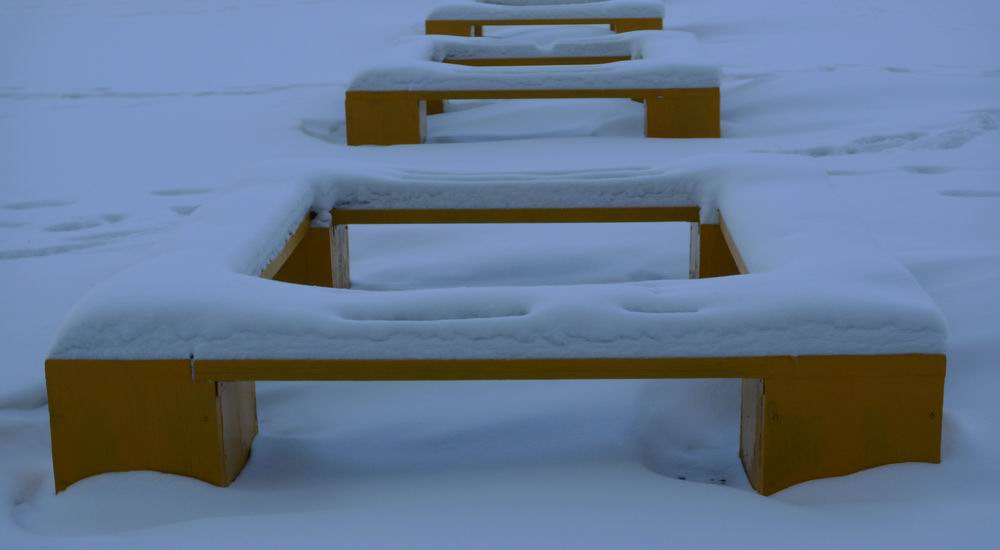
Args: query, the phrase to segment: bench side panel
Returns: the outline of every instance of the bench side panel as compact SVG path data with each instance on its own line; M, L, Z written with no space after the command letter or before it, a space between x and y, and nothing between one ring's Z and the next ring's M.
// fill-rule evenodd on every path
M70 361L50 360L45 363L49 404L53 462L56 490L60 491L83 478L104 473L149 470L191 477L220 486L227 486L238 474L246 460L257 426L252 381L223 385L212 382L192 381L190 362L185 360L116 361Z

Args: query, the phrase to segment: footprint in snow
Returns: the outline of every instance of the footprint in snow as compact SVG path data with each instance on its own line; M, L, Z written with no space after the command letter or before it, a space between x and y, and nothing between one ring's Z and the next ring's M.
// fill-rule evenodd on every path
M815 157L842 156L878 152L897 148L911 143L925 136L922 132L905 132L906 133L872 135L856 139L843 146L819 146L802 149L784 151L787 153L804 155Z
M97 218L87 218L64 222L48 225L42 229L47 232L74 232L97 227L106 224L116 224L126 219L128 215L121 213L110 213L101 215Z
M947 173L951 171L949 167L926 165L921 165L919 166L906 166L902 168L903 170L914 174L929 175L933 175Z
M157 196L169 196L167 197L177 196L198 195L211 193L215 190L211 188L198 188L190 187L188 188L168 188L150 191L150 194Z
M959 148L976 138L986 133L1000 129L1000 109L986 109L973 112L971 116L961 125L932 135L913 144L911 149L922 150L949 150Z
M643 304L627 304L622 306L623 310L633 313L657 315L663 315L687 313L697 313L699 309L686 305L671 303L647 303Z
M1000 198L1000 190L986 190L964 189L954 189L950 190L941 191L941 195L950 197L963 198Z
M346 132L343 120L301 119L299 127L300 131L306 136L330 143L339 144L345 143L346 137Z
M818 146L801 149L779 151L784 153L804 155L815 157L845 156L859 154L874 153L902 148L919 151L926 150L948 150L960 148L974 139L989 132L1000 130L1000 109L986 109L971 112L967 118L955 126L936 132L920 132L914 131L889 134L879 134L858 138L840 146ZM916 172L920 173L936 173L934 172Z
M49 256L59 254L95 247L104 244L103 242L79 242L81 243L63 244L27 249L0 250L0 260L7 260Z
M65 232L70 234L63 239L67 242L32 248L27 248L0 250L0 260L8 260L48 256L78 251L117 243L129 237L159 231L161 228L147 228L129 229L95 232L86 232L79 234L71 234L74 232L101 226L105 224L91 220L82 220L51 225L43 228L44 231L53 232Z
M861 176L870 175L876 172L869 170L843 169L832 169L827 171L828 175L831 176L847 177L850 176Z
M36 200L34 201L28 201L7 203L0 205L1 208L9 210L29 210L60 207L74 204L74 201L54 200Z
M145 229L122 230L110 231L106 231L82 235L71 236L66 239L77 242L88 242L99 241L108 242L130 236L147 233L156 230L147 228Z
M49 232L70 232L93 228L101 225L101 222L93 220L80 220L78 221L64 222L50 225L43 228L43 230Z
M176 214L180 216L187 216L194 212L200 205L179 205L175 206L171 206L170 209Z

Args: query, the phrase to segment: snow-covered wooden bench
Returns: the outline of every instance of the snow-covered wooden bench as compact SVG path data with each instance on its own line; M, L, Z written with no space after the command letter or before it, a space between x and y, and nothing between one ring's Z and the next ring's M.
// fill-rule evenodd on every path
M426 18L425 29L427 34L466 36L483 36L483 27L493 25L503 26L516 25L571 25L588 24L609 25L612 31L619 33L641 30L659 30L663 28L664 5L658 2L623 0L603 0L582 2L578 0L481 0L474 2L436 7Z
M528 42L437 37L418 37L401 42L381 62L357 75L348 88L345 107L348 145L385 145L421 143L425 138L425 114L439 112L442 101L460 99L630 98L645 102L645 135L654 138L712 138L721 136L720 117L719 68L702 58L696 39L687 32L644 32L582 41L565 41L543 48ZM591 64L534 65L531 61L575 58L597 61Z
M242 470L257 430L254 387L256 380L463 380L673 378L739 378L743 380L740 454L752 485L764 495L804 481L896 462L939 462L946 333L941 314L910 273L873 244L860 225L842 211L820 172L803 159L747 155L695 159L666 166L585 171L456 174L327 162L274 168L202 205L159 254L95 287L71 312L55 340L46 364L56 490L88 476L115 471L152 470L194 477L224 487ZM433 289L385 292L322 288L348 285L346 226L363 223L434 223L615 222L620 221L682 221L692 223L693 280L561 286Z

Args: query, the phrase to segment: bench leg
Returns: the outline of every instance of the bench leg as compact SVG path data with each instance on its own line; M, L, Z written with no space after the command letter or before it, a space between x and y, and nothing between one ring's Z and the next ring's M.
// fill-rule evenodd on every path
M662 89L654 94L646 97L646 108L645 131L647 137L656 138L717 138L721 136L720 107L719 88Z
M475 35L475 26L467 22L459 21L445 21L429 20L425 22L425 34L432 35L443 35L462 36L466 37L473 36L482 36L480 35Z
M237 477L247 460L257 429L254 382L192 382L189 360L123 361L48 360L46 370L55 488L57 492L86 477L111 472L149 470L191 477L219 486L226 486Z
M406 92L350 92L346 93L346 103L345 107L348 145L378 145L417 144L423 141L425 122L425 104L416 95Z
M349 238L348 225L334 225L332 229L332 253L333 275L333 287L346 289L351 287L350 269Z
M425 103L426 115L430 116L431 115L440 114L444 112L444 100L427 100Z
M905 462L939 463L944 373L933 376L924 375L866 376L798 378L781 377L743 381L741 429L741 459L751 484L763 496L802 482L820 478L844 475L881 465ZM840 361L871 361L870 369L877 372L879 358L857 357ZM809 369L808 361L836 360L836 358L799 358L797 367Z
M330 228L316 227L310 227L305 237L288 258L273 279L282 282L315 286L331 287L335 278L334 273L334 262L332 258L334 244Z
M690 238L690 264L689 275L691 279L738 275L740 271L723 234L720 225L692 223Z

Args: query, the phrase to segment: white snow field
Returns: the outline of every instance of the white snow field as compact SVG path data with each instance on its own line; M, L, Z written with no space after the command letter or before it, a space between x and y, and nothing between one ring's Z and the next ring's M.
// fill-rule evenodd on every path
M428 144L388 147L344 147L343 94L352 78L400 40L419 33L436 0L313 0L1 0L0 22L0 347L0 548L227 548L328 546L338 548L893 548L992 548L1000 544L1000 368L1000 35L1000 4L991 0L678 0L665 3L665 28L692 33L722 70L722 140L643 140L641 105L626 100L470 101L449 103L446 113L428 118ZM375 163L382 171L574 171L665 166L699 155L782 153L826 171L836 203L855 220L845 231L867 234L883 254L906 268L946 321L948 362L942 464L900 464L802 484L763 498L749 488L737 459L738 381L682 381L406 383L259 383L260 432L247 468L229 489L147 471L88 478L54 495L42 366L62 322L87 291L162 251L190 229L200 206L217 200L225 186L262 171L261 163ZM538 286L579 293L582 287L685 284L688 256L685 223L531 226L377 226L352 228L352 280L361 291L437 291L532 293ZM542 41L609 35L605 27L486 28L486 35ZM761 211L777 211L785 205L773 198Z

